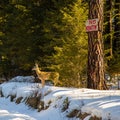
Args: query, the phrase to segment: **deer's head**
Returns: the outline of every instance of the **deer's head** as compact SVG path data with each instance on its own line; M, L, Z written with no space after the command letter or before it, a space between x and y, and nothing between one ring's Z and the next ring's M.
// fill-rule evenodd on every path
M40 71L40 69L37 63L35 63L35 65L32 69L32 70L36 70L35 71L39 69Z

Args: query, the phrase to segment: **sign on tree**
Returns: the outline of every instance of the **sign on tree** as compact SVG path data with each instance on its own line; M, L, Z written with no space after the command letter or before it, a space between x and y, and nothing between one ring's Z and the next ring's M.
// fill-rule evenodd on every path
M94 31L98 31L98 19L90 19L86 21L86 32Z

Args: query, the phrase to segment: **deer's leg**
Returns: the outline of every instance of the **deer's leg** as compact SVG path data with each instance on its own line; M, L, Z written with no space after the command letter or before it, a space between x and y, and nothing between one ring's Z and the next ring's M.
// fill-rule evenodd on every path
M57 84L57 79L55 77L54 82L54 86L58 85Z
M42 89L45 85L45 80L43 79L41 79L42 87Z
M54 80L54 86L57 86L58 82L58 77L55 77Z

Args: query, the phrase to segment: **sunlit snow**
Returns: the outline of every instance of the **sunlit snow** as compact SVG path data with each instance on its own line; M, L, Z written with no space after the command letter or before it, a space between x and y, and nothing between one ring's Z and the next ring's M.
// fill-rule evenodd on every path
M82 88L81 89L73 88L56 87L52 86L46 86L43 88L41 88L41 84L39 83L33 83L32 79L34 79L35 78L29 77L23 78L22 80L20 76L18 76L16 81L13 79L9 82L4 83L0 85L0 90L2 93L4 97L3 98L1 94L0 101L0 120L79 120L81 119L76 117L70 118L66 116L72 111L76 109L82 113L86 113L91 114L85 117L84 120L89 120L91 116L95 116L100 117L104 120L120 120L120 91L118 90L102 90L102 91L90 89ZM25 104L24 100L20 104L16 104L13 100L13 102L10 101L10 95L14 95L16 96L15 100L16 99L20 97L26 98L27 97L34 96L34 94L41 94L42 92L42 99L47 107L50 101L51 103L48 108L39 112L35 109L32 108ZM64 111L62 111L63 105L66 98L68 98L69 104L68 108Z

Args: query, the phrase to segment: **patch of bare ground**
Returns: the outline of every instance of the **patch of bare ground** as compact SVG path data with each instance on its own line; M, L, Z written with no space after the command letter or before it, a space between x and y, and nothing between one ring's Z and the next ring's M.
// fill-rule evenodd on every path
M95 116L91 116L89 120L102 120L102 118L99 118Z
M40 104L40 98L38 97L31 97L27 98L27 99L25 103L29 106L35 109L39 108L38 107L39 102Z
M79 116L80 120L84 120L86 117L90 115L91 114L85 113L81 113Z
M22 97L20 97L16 99L15 103L19 104L20 102L21 104L21 100L24 98Z

